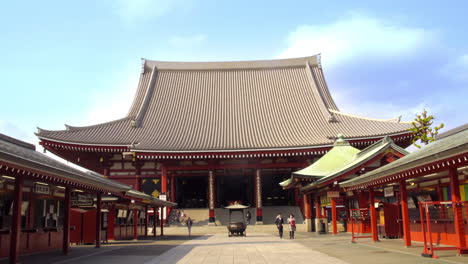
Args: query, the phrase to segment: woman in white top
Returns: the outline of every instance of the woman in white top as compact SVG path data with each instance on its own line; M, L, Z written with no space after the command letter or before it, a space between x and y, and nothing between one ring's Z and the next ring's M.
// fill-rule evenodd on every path
M294 232L296 231L296 227L295 218L293 214L291 213L290 212L289 219L288 217L287 221L289 225L289 227L290 239L294 239Z

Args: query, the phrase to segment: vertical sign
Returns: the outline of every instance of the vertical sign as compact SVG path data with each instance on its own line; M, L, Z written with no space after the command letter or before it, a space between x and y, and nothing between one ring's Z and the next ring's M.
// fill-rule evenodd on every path
M166 207L163 207L162 209L163 209L161 213L161 208L160 206L159 211L159 218L161 219L162 216L162 219L166 219L166 211L167 213ZM167 200L167 196L164 194L160 194L159 197L159 199L165 201Z

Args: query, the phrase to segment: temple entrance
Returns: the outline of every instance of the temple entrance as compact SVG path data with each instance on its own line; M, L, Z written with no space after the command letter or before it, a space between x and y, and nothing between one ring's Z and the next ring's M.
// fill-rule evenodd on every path
M283 190L281 186L277 183L289 178L291 174L290 170L281 171L277 170L278 171L262 171L262 200L263 206L294 206L295 204L294 189Z
M251 171L249 175L247 170L227 170L222 173L223 174L219 173L216 178L217 182L217 198L219 207L223 207L228 205L233 202L237 201L240 203L247 205L253 205L253 177L251 177Z
M208 182L206 176L178 176L176 179L176 184L177 202L179 208L207 208L208 205L207 200L207 190Z

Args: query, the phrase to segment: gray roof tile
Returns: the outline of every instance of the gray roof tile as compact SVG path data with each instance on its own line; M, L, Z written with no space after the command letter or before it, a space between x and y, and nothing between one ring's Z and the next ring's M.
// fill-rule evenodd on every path
M135 150L192 152L193 151L220 151L257 150L311 147L332 144L334 135L341 133L349 139L356 138L379 137L407 132L410 123L402 123L397 120L379 120L359 117L341 113L330 94L321 69L318 56L280 60L231 62L163 62L146 60L134 101L126 117L111 122L90 126L57 131L41 130L36 134L42 139L68 143L96 145L129 145L136 142Z

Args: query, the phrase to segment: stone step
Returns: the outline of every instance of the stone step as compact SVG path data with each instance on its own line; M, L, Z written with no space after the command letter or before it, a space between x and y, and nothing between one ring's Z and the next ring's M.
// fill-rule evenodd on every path
M192 226L192 234L207 234L228 233L227 226L223 225L213 226L204 225L206 226ZM250 233L274 233L274 234L278 232L276 225L268 224L266 225L248 225L246 231L247 235ZM163 228L166 235L187 235L188 231L186 226L172 226ZM296 232L306 232L306 224L296 224ZM289 231L285 224L284 229L285 234ZM159 234L160 228L157 229L157 234Z
M294 214L297 224L302 224L304 221L300 208L296 206L266 206L262 208L263 216L263 224L274 224L277 215L281 212L286 224L286 220L290 213ZM181 209L172 210L170 218L169 224L173 226L185 226L183 222L177 222L175 215L176 214L176 210L183 211L185 215L186 220L189 216L193 222L193 226L203 226L208 225L209 219L209 211L207 208L193 209L189 209L179 208ZM229 210L222 208L216 208L215 213L216 225L221 226L227 225L229 221ZM232 212L232 222L244 221L247 211L250 211L251 215L251 225L256 223L256 208L243 209L243 215L239 212Z

